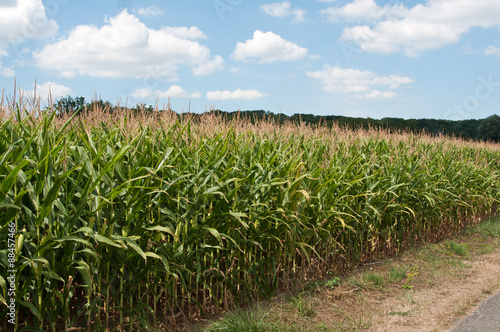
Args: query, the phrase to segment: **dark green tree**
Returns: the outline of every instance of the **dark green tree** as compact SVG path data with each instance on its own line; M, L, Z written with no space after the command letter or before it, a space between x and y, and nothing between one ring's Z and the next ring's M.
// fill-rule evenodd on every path
M500 116L496 115L489 116L480 122L478 129L478 136L483 139L498 142L500 142Z
M83 97L78 97L72 98L71 96L67 96L67 97L60 98L53 106L57 111L60 115L65 114L73 113L74 112L85 106L85 98Z

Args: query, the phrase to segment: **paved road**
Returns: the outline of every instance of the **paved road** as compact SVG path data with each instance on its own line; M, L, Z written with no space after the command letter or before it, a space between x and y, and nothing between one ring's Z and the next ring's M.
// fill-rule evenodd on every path
M495 295L484 302L476 311L459 322L450 332L500 332L500 292Z

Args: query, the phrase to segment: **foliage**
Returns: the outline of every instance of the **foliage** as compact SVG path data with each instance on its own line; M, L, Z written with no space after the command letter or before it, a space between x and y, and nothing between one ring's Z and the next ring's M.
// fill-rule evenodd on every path
M85 98L83 97L77 97L73 99L70 95L66 97L60 98L53 106L54 109L57 110L60 115L67 114L72 114L72 113L84 108L85 106Z
M478 136L483 139L498 142L500 142L500 116L496 115L493 115L483 120L482 120L478 128Z

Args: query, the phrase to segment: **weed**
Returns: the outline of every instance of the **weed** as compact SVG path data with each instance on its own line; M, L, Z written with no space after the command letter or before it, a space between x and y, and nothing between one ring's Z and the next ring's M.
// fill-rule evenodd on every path
M413 267L410 273L408 273L406 282L403 286L402 284L402 288L409 290L413 288L413 285L410 285L413 279L418 273L418 267L416 266L414 267Z
M332 279L331 279L324 281L317 281L313 283L314 290L318 291L322 288L334 289L335 288L340 286L341 282L341 281L340 277L337 276Z

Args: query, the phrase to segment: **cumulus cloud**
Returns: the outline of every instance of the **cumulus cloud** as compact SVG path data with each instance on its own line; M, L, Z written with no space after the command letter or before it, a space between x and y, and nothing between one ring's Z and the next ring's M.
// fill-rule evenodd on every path
M260 8L262 10L266 13L272 16L280 18L293 17L292 23L305 22L305 11L299 8L292 9L291 2L286 1L279 3L273 3L261 5Z
M206 94L207 99L212 100L233 100L237 99L242 100L251 100L263 98L267 97L268 95L260 92L257 90L246 90L238 89L234 91L225 90L225 91L216 90L218 91L208 91Z
M362 50L375 53L385 54L401 52L409 56L417 56L429 49L435 49L447 44L458 42L462 36L474 27L480 27L487 28L496 26L500 28L500 18L497 14L500 10L500 1L478 0L473 2L468 0L430 0L425 4L418 4L410 9L401 4L390 6L378 6L374 0L355 0L342 7L332 7L321 11L332 21L337 21L341 19L352 20L368 20L375 24L348 27L343 30L341 40L356 43Z
M157 90L153 91L152 89L142 88L144 89L137 89L132 95L132 97L139 98L151 99L158 98L200 98L201 94L198 92L189 93L181 87L176 85L172 85L165 91Z
M271 63L281 61L297 61L307 56L308 50L282 38L278 35L271 32L264 32L257 30L253 33L253 38L248 40L245 42L238 42L231 56L231 58L237 61L247 61L251 59L257 59L261 63Z
M203 75L211 73L222 68L223 60L220 56L211 56L209 48L199 43L197 40L207 38L197 27L164 27L157 30L149 28L136 17L125 10L116 16L106 20L106 24L101 27L97 27L89 25L80 25L74 28L66 38L54 43L47 45L39 52L34 53L34 58L38 67L46 71L58 74L64 77L74 77L78 75L86 75L96 77L124 77L143 78L150 77L175 79L177 68L182 67L188 67L196 75Z
M135 12L138 16L148 17L155 16L160 16L164 14L164 11L153 5L146 8L142 7L137 9Z
M222 68L223 66L224 61L222 57L217 55L212 60L201 63L196 67L195 66L192 70L193 74L198 75L206 75L214 72Z
M364 71L350 68L344 69L337 66L333 67L326 65L323 70L311 72L306 72L306 75L323 83L323 90L327 92L339 94L354 94L355 98L360 99L391 98L398 96L395 91L401 86L415 82L411 78L400 75L381 76L376 73L369 71ZM379 90L385 87L385 91Z
M58 30L58 24L53 20L48 18L45 8L41 0L13 0L11 1L4 1L0 2L0 56L6 56L9 45L30 39L43 39L55 34Z
M36 85L37 96L41 97L43 99L51 97L53 101L66 96L70 95L74 95L72 89L66 86L51 82L47 82L45 83Z

